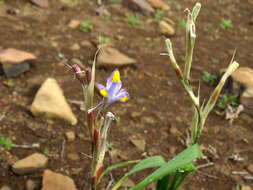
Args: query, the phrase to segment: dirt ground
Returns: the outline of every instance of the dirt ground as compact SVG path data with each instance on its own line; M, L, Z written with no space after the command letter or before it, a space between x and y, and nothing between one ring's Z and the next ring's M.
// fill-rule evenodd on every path
M138 135L146 140L146 151L148 155L160 154L169 160L185 147L181 139L186 138L186 131L190 123L191 113L191 105L177 80L173 71L168 63L168 57L160 56L160 53L165 52L164 37L159 33L158 24L153 15L144 15L129 8L118 1L108 1L106 6L111 16L97 16L95 11L98 7L95 1L83 0L71 0L77 5L67 6L59 1L51 1L49 9L41 9L24 0L6 0L0 7L0 48L12 47L34 53L38 58L31 70L15 78L10 79L0 78L0 114L5 114L0 123L0 132L17 144L25 144L40 143L41 147L37 149L29 149L13 148L1 152L0 169L0 185L9 185L12 189L24 190L27 179L40 182L42 173L37 173L32 175L20 176L13 173L10 168L11 163L32 153L49 151L49 169L71 176L79 189L84 189L87 184L87 173L89 169L89 159L80 152L88 154L90 149L86 132L84 116L78 105L70 104L79 122L75 127L60 121L34 117L30 114L29 109L38 88L47 77L55 77L60 84L68 100L82 100L82 93L80 85L66 67L60 63L59 57L63 55L69 61L74 58L80 60L84 66L89 66L96 50L95 43L99 35L109 37L114 47L137 60L136 66L120 68L123 82L130 94L131 98L127 103L112 106L112 111L121 119L110 131L110 142L113 149L122 151L128 160L144 158L143 153L130 143L129 136ZM236 60L243 66L252 67L253 27L253 2L249 0L242 1L238 0L201 1L203 7L197 21L197 40L196 44L192 79L196 82L201 76L203 70L212 73L218 73L220 69L227 66L236 48ZM244 184L253 187L253 181L244 180L242 175L233 175L232 171L244 171L247 166L253 163L253 136L252 119L244 114L231 125L223 117L218 115L213 110L206 125L200 143L202 147L206 147L204 152L208 160L214 162L213 166L201 169L190 176L183 188L187 190L234 190L237 184ZM171 38L178 61L183 66L185 34L182 20L185 16L184 9L193 6L196 1L190 0L182 0L176 1L168 0L171 10L163 15L175 22L176 35ZM69 28L68 24L71 19L85 20L90 19L94 26L92 30L87 32ZM62 159L60 155L65 131L73 130L79 137L72 143L66 143L66 156ZM98 68L97 73L97 80L103 83L113 68ZM136 14L142 25L133 26L123 21L127 16ZM230 19L234 26L229 29L222 29L219 25L222 19ZM201 82L201 94L204 99L213 88ZM78 50L72 50L71 46L76 43L81 44L81 42L91 42L91 46L83 46ZM136 183L148 173L143 172L130 178ZM245 159L240 162L227 159L234 153ZM79 157L76 161L68 157L68 153L76 153ZM117 171L112 173L116 179L122 175L124 171ZM113 162L108 155L105 163L108 165ZM208 147L213 147L216 153L209 151ZM199 86L197 81L193 86Z

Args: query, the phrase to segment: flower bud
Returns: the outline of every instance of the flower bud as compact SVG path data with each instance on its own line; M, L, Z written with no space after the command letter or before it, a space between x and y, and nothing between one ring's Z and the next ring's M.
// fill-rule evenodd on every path
M86 82L86 79L84 71L82 71L79 65L75 64L71 66L72 71L74 72L76 77L79 81L80 82L83 84Z

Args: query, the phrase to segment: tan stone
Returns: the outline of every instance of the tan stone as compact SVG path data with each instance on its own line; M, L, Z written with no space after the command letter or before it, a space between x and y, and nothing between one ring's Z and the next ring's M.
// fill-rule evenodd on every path
M48 8L49 6L48 0L30 0L31 2L38 6L42 8Z
M37 93L33 102L30 108L31 112L36 116L43 115L50 118L59 118L64 120L68 122L73 125L77 124L77 120L71 109L64 96L63 92L59 86L56 80L52 78L48 78L42 85Z
M69 131L65 133L65 135L68 141L70 142L75 140L75 133L73 131Z
M69 23L68 26L73 29L78 27L80 25L81 21L79 20L72 19Z
M130 65L136 63L136 60L129 57L119 51L118 50L111 47L105 47L103 48L102 48L98 56L98 65L101 66L119 66Z
M20 174L28 174L33 173L45 168L47 164L48 160L48 158L44 155L39 153L35 153L27 157L16 162L12 167L12 169L15 173Z
M249 164L251 165L248 165L247 170L251 173L253 174L253 164Z
M154 8L158 8L159 10L159 8L165 10L163 11L168 11L170 9L169 5L167 5L164 1L160 0L147 0L147 2L149 2Z
M130 138L130 142L137 147L140 151L144 151L145 149L146 143L145 139L139 138L133 136L133 137Z
M248 67L239 67L236 71L231 74L233 75L231 75L233 79L241 84L247 88L249 87L253 87L253 69L252 69Z
M171 25L164 21L160 21L159 24L159 28L161 33L165 35L171 36L175 34L175 30Z
M241 188L241 190L252 190L252 188L251 187L247 185L243 185Z
M75 186L74 182L70 177L57 173L53 172L49 170L45 170L43 175L43 179L42 186L43 184L42 190L77 190L76 186Z
M1 50L0 51L0 62L5 62L18 63L23 62L29 60L35 60L36 58L36 56L28 52L23 51L12 48L7 48L9 49Z

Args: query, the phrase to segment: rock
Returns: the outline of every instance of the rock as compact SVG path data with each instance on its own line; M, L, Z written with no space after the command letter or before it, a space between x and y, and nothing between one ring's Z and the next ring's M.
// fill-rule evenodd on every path
M145 0L129 0L125 1L126 3L131 5L134 6L135 9L136 7L141 9L146 12L151 13L155 12L154 11L154 10L150 4Z
M143 114L141 112L133 111L131 114L132 119L133 118L137 118L141 116Z
M10 190L12 189L8 186L5 185L1 187L0 190Z
M68 131L70 132L66 132L65 135L67 139L67 141L69 141L70 142L75 140L75 133L72 131Z
M48 0L30 0L32 3L42 8L48 8L49 7Z
M251 187L246 185L242 185L241 190L252 190L252 188Z
M246 88L253 87L253 69L252 69L248 67L239 67L236 71L232 73L232 76L231 74L233 80L239 83L245 87Z
M82 47L92 47L92 43L90 41L86 40L84 41L82 41L81 44Z
M68 153L67 156L67 158L73 161L77 161L81 159L80 158L78 154L76 153Z
M76 43L74 44L69 48L73 51L76 51L80 49L80 45L78 43Z
M251 116L253 116L253 87L249 88L251 87L248 88L244 91L240 97L240 102L243 106L244 108L244 112L250 115Z
M79 0L60 0L61 2L67 6L72 7L76 6L79 2Z
M0 51L0 62L5 62L18 63L23 62L29 60L35 60L36 58L36 56L30 53L23 51L11 48L7 48L9 49L1 50Z
M49 170L45 170L43 174L42 190L77 190L76 186L75 186L74 182L70 177L57 173L53 172Z
M248 171L253 174L253 164L250 164L247 168Z
M68 27L69 27L73 29L78 28L76 27L80 27L79 26L81 22L82 21L73 19L69 22Z
M175 34L175 30L171 25L164 21L160 21L159 24L159 28L161 33L168 36L173 36Z
M30 53L23 51L11 48L3 50L0 50L0 64L1 62L0 71L0 75L4 75L7 77L15 77L24 72L29 70L32 62L36 59L36 56Z
M182 134L182 132L178 130L175 126L171 126L170 129L170 133L174 136L181 136Z
M114 66L118 67L121 66L130 65L136 63L136 60L131 58L127 56L115 49L111 47L106 47L102 48L100 53L99 54L97 59L98 63L98 65L103 66Z
M154 8L158 8L159 10L159 8L165 10L163 11L168 11L170 8L164 1L160 0L147 0L147 2L149 2Z
M21 175L26 174L34 173L43 169L46 167L48 160L48 158L44 155L39 153L35 153L18 161L12 166L12 170L16 173Z
M144 117L144 115L141 119L142 124L143 123L152 125L156 123L157 122L153 119L154 118L150 116Z
M114 163L119 162L123 160L128 160L128 156L123 152L117 149L113 148L113 150L109 150L109 155L111 159L112 162Z
M37 116L42 115L44 115L50 118L59 118L64 120L73 125L77 124L77 120L76 118L72 112L70 107L67 102L63 94L63 92L59 86L56 80L52 78L48 78L42 85L38 91L32 104L30 108L31 111L33 115Z
M109 152L109 155L111 159L112 163L114 163L119 162L118 155L119 154L117 149L115 149L107 151Z
M80 66L82 66L82 61L76 58L72 58L71 60L71 64L74 64L72 65L76 64Z
M35 190L36 187L37 189L37 184L32 180L28 179L26 183L26 190Z
M146 142L145 139L135 137L135 136L131 137L130 138L130 142L134 145L141 151L145 151Z

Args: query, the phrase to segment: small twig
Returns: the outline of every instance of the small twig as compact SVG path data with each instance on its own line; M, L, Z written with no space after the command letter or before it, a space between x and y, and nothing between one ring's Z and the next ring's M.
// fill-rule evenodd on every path
M85 153L81 152L80 153L90 159L92 159L92 156L89 155Z
M39 148L40 146L40 144L38 143L33 143L35 144L27 145L20 145L14 144L13 147L16 148Z
M81 106L84 104L84 101L74 100L68 100L70 103L75 104Z
M112 185L115 181L111 173L110 172L110 177L111 179L108 184L106 188L106 190L109 190Z
M245 171L232 171L232 174L235 175L248 175L249 173Z
M250 180L253 181L253 176L244 176L243 178L246 180Z
M65 141L66 143L65 138L62 143L61 157L63 159L64 159L64 155L65 147Z
M219 178L217 177L212 175L204 172L202 171L198 171L196 172L206 176L210 178L217 179Z
M214 164L213 162L210 162L197 166L198 170L199 169L211 166L215 165Z

